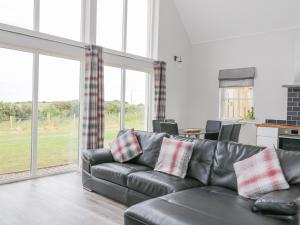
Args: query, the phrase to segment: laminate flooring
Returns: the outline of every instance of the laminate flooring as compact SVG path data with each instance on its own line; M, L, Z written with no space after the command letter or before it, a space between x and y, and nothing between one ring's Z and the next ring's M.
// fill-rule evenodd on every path
M0 185L0 225L123 225L123 215L126 207L113 201L92 192L87 191L82 188L81 181L81 174L75 172L66 174L52 176L13 183Z

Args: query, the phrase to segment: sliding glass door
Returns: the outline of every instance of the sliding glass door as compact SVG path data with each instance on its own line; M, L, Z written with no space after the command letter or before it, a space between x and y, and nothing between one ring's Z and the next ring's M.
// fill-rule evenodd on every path
M40 55L39 60L39 71L38 114L38 119L37 162L38 174L57 172L76 167L78 162L78 157L79 103L79 89L80 63L81 62L62 58Z
M149 95L150 78L149 73L142 71L128 69L108 66L105 66L104 71L104 83L105 91L104 95L105 99L105 124L104 145L107 147L116 137L120 129L126 128L128 129L133 128L137 130L148 130L148 113L151 103Z
M30 168L31 156L31 128L32 106L32 76L33 54L24 52L0 48L0 129L0 181L6 179L16 179L20 177L28 177Z
M121 124L121 85L122 81L121 76L121 69L116 67L104 66L104 86L105 114L104 145L107 146L115 138L118 133L120 129Z
M130 70L126 70L126 74L125 97L125 128L134 128L138 130L147 130L147 96L148 90L147 86L148 82L148 74L143 72Z
M35 175L40 175L65 171L77 168L78 163L79 103L80 62L73 60L63 58L41 55L36 55L26 52L0 48L0 60L1 64L0 69L0 182L14 179L21 179Z

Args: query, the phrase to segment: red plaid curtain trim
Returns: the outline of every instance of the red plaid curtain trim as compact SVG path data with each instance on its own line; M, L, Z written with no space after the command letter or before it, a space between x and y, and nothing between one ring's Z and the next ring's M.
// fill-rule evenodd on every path
M155 119L160 120L164 120L165 118L166 104L166 63L162 61L155 61L154 64L155 82L154 87L155 91L154 93L154 97L155 105L154 103L155 115Z
M92 45L87 48L85 54L85 61L84 94L84 107L82 121L82 149L94 149L103 147L104 121L104 81L103 58L103 49L104 48Z

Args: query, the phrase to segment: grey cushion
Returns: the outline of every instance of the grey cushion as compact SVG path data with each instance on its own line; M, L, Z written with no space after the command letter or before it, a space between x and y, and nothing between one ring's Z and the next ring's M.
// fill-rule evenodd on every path
M231 142L218 142L217 148L213 163L210 180L210 185L226 187L237 191L237 180L235 172L233 166L234 163L248 158L261 151L263 148L255 146L244 145Z
M139 171L143 171L150 170L150 168L145 166L141 165L127 163L121 164L123 163L114 162L112 163L105 163L93 166L92 166L91 170L92 176L93 176L99 179L103 179L111 182L117 184L121 185L126 187L127 181L127 176L131 173Z
M206 185L208 185L211 168L213 161L214 154L217 147L217 141L207 140L201 140L189 137L177 136L170 137L176 140L192 142L194 143L193 149L193 153L189 163L188 171L187 172L187 176L194 178L198 180L202 183Z
M187 175L194 178L198 180L204 184L207 185L209 181L209 178L213 161L214 153L217 147L217 141L205 140L198 140L194 142L194 148L192 156L190 161Z
M133 173L128 176L127 184L128 188L132 189L136 191L152 197L157 197L182 190L190 188L202 186L201 182L191 178L186 178L184 179L156 171L146 171L140 172Z

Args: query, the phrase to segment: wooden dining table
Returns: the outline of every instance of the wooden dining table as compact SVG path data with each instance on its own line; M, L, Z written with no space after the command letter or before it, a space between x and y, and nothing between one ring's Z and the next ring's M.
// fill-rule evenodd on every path
M201 135L205 133L206 132L202 129L196 128L184 128L186 129L181 129L179 130L179 134L186 137L191 137L200 138Z

